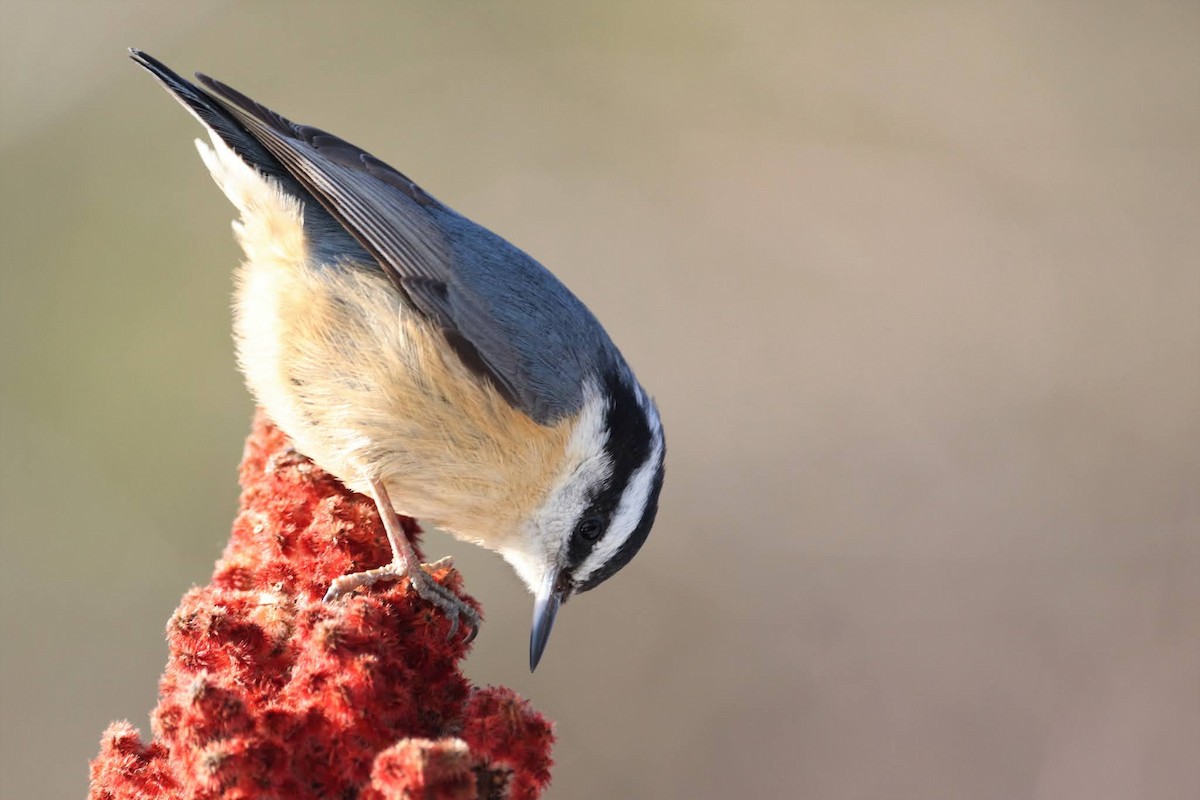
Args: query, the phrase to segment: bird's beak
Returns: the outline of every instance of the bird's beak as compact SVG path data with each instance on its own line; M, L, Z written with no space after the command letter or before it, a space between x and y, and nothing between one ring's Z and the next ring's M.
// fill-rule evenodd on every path
M553 576L536 595L530 642L530 667L531 673L536 669L549 638L557 612L563 600L563 592L556 585L557 581Z

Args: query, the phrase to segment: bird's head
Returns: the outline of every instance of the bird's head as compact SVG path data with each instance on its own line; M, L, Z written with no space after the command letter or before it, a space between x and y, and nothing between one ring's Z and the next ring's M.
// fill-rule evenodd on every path
M665 441L657 407L625 366L588 385L581 411L574 422L563 465L538 508L525 523L525 530L501 551L536 597L530 643L530 669L535 669L547 643L559 607L573 595L596 587L624 567L639 551L655 521L664 474Z

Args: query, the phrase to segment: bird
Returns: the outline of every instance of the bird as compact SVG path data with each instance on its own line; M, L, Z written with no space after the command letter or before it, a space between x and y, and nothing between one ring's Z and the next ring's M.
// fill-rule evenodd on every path
M407 577L418 594L447 615L453 637L462 620L470 642L481 622L475 609L432 578L401 529L399 515L419 519L503 556L535 597L528 665L535 671L562 603L610 579L640 551L655 521L664 478L666 447L659 409L593 312L544 266L508 241L443 204L403 174L350 142L312 126L294 123L225 84L197 72L193 84L141 49L128 53L207 129L210 141L194 142L208 171L240 215L232 226L245 257L234 275L233 327L238 366L255 401L291 440L293 447L352 490L374 499L393 554L390 564L334 579L323 600L331 603L362 586Z

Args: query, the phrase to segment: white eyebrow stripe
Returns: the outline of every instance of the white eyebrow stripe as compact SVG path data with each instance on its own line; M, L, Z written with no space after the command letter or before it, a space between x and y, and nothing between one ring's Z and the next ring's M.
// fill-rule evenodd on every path
M588 556L573 573L573 582L577 585L585 584L594 572L610 560L621 548L636 528L641 519L653 487L657 471L661 463L664 450L664 442L660 429L655 429L653 450L647 459L632 475L622 495L621 501L604 537L599 541Z
M635 397L640 408L644 411L648 423L656 437L661 437L662 431L661 421L656 407L653 401L645 392L641 385L635 382L634 387Z

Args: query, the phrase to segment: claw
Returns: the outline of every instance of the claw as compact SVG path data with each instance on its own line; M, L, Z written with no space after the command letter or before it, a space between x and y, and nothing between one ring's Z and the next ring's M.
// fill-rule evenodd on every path
M419 595L444 612L450 621L449 638L453 638L460 628L460 620L465 620L471 630L466 642L473 641L479 626L479 617L477 612L449 589L433 580L426 565L422 565L420 572L409 576L414 589Z
M419 596L444 612L450 621L449 639L458 632L461 617L470 626L470 632L465 643L473 641L478 631L480 620L479 613L449 589L436 582L429 571L453 566L451 557L445 557L431 564L422 564L413 570L407 566L418 562L411 542L406 537L400 520L388 497L386 488L381 481L371 480L371 491L382 520L393 554L393 561L385 566L362 572L342 576L333 581L324 597L324 602L330 602L357 588L372 585L381 580L409 577L412 588Z
M448 559L443 559L433 564L423 565L410 572L403 562L394 561L379 568L341 576L333 581L323 598L323 602L329 603L359 588L372 585L383 580L397 580L408 575L413 590L422 598L444 612L451 623L447 638L452 639L458 631L461 619L465 619L470 631L465 643L473 641L479 630L479 615L473 608L451 591L434 580L428 569L448 565Z
M405 576L405 565L394 561L382 567L342 576L333 581L323 598L323 602L329 603L363 586L370 586L382 580L395 580Z

